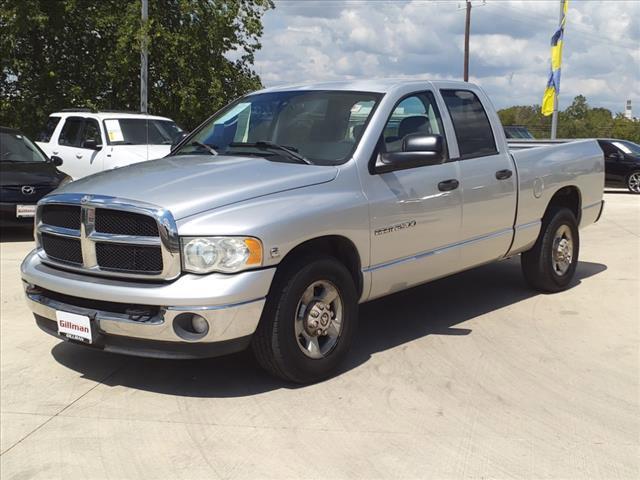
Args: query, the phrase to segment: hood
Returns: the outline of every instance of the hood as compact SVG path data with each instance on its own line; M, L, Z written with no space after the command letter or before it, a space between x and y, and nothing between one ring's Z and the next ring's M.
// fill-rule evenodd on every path
M195 155L186 156L168 157L107 171L75 181L60 189L55 193L70 193L111 196L125 199L150 203L168 209L176 220L205 211L258 197L331 181L337 176L338 168L331 166L319 166L276 162L257 157L250 157Z
M0 185L5 186L41 185L56 186L59 182L62 175L51 162L36 162L32 163L28 162L0 162Z

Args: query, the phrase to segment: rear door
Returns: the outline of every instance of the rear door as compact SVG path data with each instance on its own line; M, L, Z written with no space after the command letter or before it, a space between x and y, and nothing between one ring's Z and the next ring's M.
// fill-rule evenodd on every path
M46 125L38 135L36 141L37 145L44 151L48 157L58 155L56 138L55 132L61 120L61 117L52 115L48 117Z
M461 239L464 243L461 249L461 268L467 268L499 258L506 254L512 241L517 199L517 179L514 165L503 137L498 137L493 133L502 128L496 114L488 115L492 108L485 109L483 103L488 104L488 100L481 91L454 88L442 89L441 93L450 115L458 145L462 196L462 218Z
M52 154L61 157L63 161L61 170L70 176L74 179L78 179L85 175L85 170L82 165L81 158L77 158L76 156L81 140L81 136L83 132L84 122L84 118L75 116L71 116L64 119L63 125L57 140L57 145L52 148Z

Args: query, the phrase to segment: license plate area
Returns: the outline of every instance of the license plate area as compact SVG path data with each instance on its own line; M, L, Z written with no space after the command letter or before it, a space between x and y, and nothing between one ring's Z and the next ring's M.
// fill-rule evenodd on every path
M35 205L16 205L16 217L19 218L27 218L34 217L35 215L37 206Z
M90 317L67 312L56 311L56 317L58 329L58 334L64 336L69 339L90 344L93 342L93 335Z

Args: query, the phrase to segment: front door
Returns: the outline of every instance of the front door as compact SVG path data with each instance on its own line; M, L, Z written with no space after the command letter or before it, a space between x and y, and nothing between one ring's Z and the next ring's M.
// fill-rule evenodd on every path
M82 162L82 166L85 173L84 176L91 175L100 172L104 169L104 159L107 146L102 138L100 126L96 120L88 118L85 121L80 144L75 152L76 158Z
M461 191L453 187L459 178L459 163L446 161L441 164L372 175L363 185L370 203L371 235L371 265L369 269L372 280L371 299L412 286L449 273L457 265L458 249L449 247L459 238L461 222ZM379 151L400 151L405 136L416 133L445 135L441 117L432 93L424 92L406 97L398 103L388 121L379 143Z

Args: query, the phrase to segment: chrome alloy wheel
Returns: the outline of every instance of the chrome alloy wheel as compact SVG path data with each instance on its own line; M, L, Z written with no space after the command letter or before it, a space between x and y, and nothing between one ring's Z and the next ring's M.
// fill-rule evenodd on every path
M557 275L562 276L569 270L573 260L573 239L571 229L566 225L561 225L557 230L553 238L552 251L552 263L554 271Z
M329 281L321 280L313 283L307 287L298 303L296 311L295 330L298 346L305 355L314 359L321 359L327 356L336 345L342 329L343 311L343 303L337 288Z
M640 172L633 172L635 173L631 174L628 180L628 187L632 192L636 193L640 193Z

